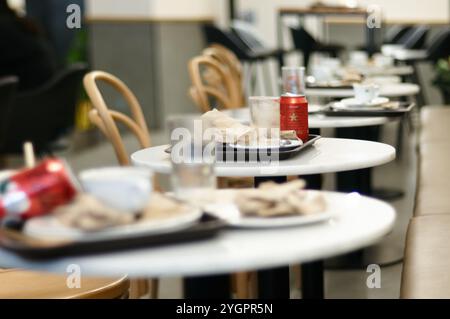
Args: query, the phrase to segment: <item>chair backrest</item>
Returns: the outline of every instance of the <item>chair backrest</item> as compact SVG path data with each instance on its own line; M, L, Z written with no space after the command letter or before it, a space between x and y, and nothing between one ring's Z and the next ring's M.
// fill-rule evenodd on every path
M32 141L36 152L49 151L50 145L69 131L74 128L75 122L75 113L78 100L80 96L81 81L84 75L88 70L86 65L80 63L71 66L55 75L52 79L40 87L27 91L23 91L17 94L8 117L7 139L6 143L9 152L21 152L22 145L24 141Z
M398 44L398 43L405 34L410 31L413 27L410 25L404 26L406 25L394 25L388 29L384 37L383 42L385 44Z
M436 62L440 59L445 58L447 59L450 55L450 28L446 27L437 34L430 42L430 44L427 50L427 54L429 61Z
M0 149L2 149L4 144L7 131L7 125L13 99L14 96L17 90L19 79L13 75L9 77L4 77L0 78Z
M420 49L424 48L428 33L429 33L430 27L421 25L413 28L408 32L399 40L399 44L403 45L405 49Z
M130 160L127 152L122 138L115 121L123 124L135 134L142 148L150 147L151 143L149 131L140 105L136 97L124 82L113 75L102 71L94 71L89 73L85 76L83 81L85 89L93 105L94 109L89 112L90 120L101 130L111 143L113 147L120 165L130 165ZM132 118L122 113L109 109L102 94L98 88L97 81L101 81L109 85L119 92L124 98L130 109Z
M231 27L232 32L239 38L251 49L255 51L266 49L269 47L265 44L263 38L258 35L257 32L252 25L246 22L238 20L234 20Z
M188 67L190 76L192 82L192 86L189 91L191 97L203 113L211 110L211 103L210 99L214 99L217 104L217 107L225 109L237 108L242 107L241 100L242 102L242 97L240 89L240 83L237 83L230 73L228 69L223 66L216 60L209 56L199 56L190 60Z
M292 27L290 28L293 41L294 45L297 50L306 51L310 51L316 44L317 43L313 36L304 28L304 27L301 26L297 27Z
M235 54L230 50L223 46L219 44L213 44L201 52L203 55L211 57L219 62L222 66L226 67L231 75L236 86L238 91L236 97L233 96L232 98L236 98L236 101L232 104L240 105L244 105L245 101L244 100L243 77L243 68L241 63Z
M225 31L211 24L205 24L203 27L203 32L207 43L211 44L215 43L220 44L232 51L240 60L246 60L250 58L249 55L250 48L240 39L236 35L231 32Z

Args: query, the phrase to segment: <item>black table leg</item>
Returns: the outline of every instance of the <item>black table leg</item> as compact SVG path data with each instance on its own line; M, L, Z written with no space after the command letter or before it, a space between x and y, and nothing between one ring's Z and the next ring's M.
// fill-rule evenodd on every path
M259 298L270 299L289 299L290 295L289 274L289 267L280 267L278 268L270 269L268 270L258 271L258 292ZM262 182L272 181L278 183L283 183L287 181L287 177L283 176L279 177L255 177L255 187L258 187Z
M323 261L315 261L317 262L306 263L301 265L302 299L324 299L324 270Z
M258 271L258 297L261 299L289 299L290 297L289 267L282 267L266 270Z
M333 269L365 269L369 264L388 265L395 263L401 260L401 255L395 253L389 252L385 256L376 249L376 246L327 260L326 263L326 268ZM367 169L338 173L336 175L336 182L337 190L341 192L358 192L362 194L375 197L382 194L372 187L372 168ZM364 139L371 141L378 141L380 134L380 127L375 126L373 127L347 128L337 129L336 133L337 137L344 138ZM383 190L385 196L402 195L401 191L389 190ZM371 251L376 251L378 254L372 254Z
M231 292L230 275L218 275L216 276L194 277L184 279L184 297L187 299L231 299Z

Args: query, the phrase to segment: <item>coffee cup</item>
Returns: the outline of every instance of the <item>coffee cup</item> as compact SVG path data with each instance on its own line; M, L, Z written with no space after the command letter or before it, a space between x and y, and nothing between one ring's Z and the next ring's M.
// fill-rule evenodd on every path
M360 103L365 104L372 102L373 100L379 96L379 86L375 84L354 84L353 87L355 99Z
M354 51L350 53L349 58L349 64L352 66L360 67L369 65L368 64L368 60L369 58L367 53L363 51Z
M380 54L376 54L373 58L373 62L375 66L380 68L389 67L393 65L394 61L392 57L387 56Z

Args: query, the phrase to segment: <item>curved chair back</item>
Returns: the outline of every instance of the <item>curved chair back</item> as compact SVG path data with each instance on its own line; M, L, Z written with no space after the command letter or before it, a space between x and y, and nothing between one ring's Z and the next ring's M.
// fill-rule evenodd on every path
M241 107L242 95L240 95L240 83L236 83L229 71L216 60L209 56L201 56L193 58L188 65L189 72L193 86L190 88L189 93L191 97L203 113L211 110L210 101L212 98L217 103L217 107L225 109L237 108Z
M6 77L0 78L0 149L3 148L7 131L7 126L9 115L11 111L11 105L18 86L18 82L19 82L18 78L14 76L9 76L11 77Z
M384 37L383 43L386 44L398 44L398 43L403 36L413 28L412 26L408 25L409 26L401 25L394 25L388 29Z
M246 22L238 20L234 20L231 27L232 32L243 42L252 50L263 50L268 48L263 39L259 37L257 33L254 29L252 25Z
M207 43L211 44L215 43L220 44L232 51L240 60L246 60L250 59L250 49L241 39L231 32L227 32L211 24L207 24L203 26L203 32Z
M425 26L421 25L423 26L418 26L413 28L408 32L399 40L399 44L401 44L407 49L422 49L425 45L426 40L430 29L428 26Z
M137 138L142 148L150 147L151 143L149 131L139 103L136 97L124 82L113 75L102 71L93 71L86 75L83 81L85 89L92 102L94 109L89 112L89 118L103 133L109 140L113 147L120 165L130 165L130 160L123 141L116 123L116 121L125 125ZM97 85L97 81L104 82L112 87L121 94L127 103L131 111L132 118L122 113L109 109Z
M290 28L293 42L295 49L301 51L303 54L303 59L305 67L309 66L310 57L313 51L317 44L317 42L314 38L306 29L300 26L296 28Z
M243 78L243 68L241 63L235 54L230 50L223 46L219 44L213 44L201 52L203 55L211 57L216 60L223 66L227 68L232 77L238 91L235 97L231 97L237 100L232 103L238 105L244 105L245 101L244 101Z
M47 151L51 151L51 144L55 142L65 134L74 128L76 106L79 98L81 80L87 71L87 66L84 64L75 64L62 71L42 86L35 89L18 93L15 98L7 120L8 124L6 142L7 152L16 153L22 153L22 143L28 140L32 142L37 152Z
M436 62L440 59L445 58L447 59L450 55L450 28L446 26L446 28L442 30L431 40L430 45L427 50L428 61Z

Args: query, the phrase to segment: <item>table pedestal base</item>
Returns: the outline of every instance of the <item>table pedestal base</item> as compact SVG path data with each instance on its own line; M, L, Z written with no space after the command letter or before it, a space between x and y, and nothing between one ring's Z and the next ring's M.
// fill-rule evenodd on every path
M391 266L402 262L403 258L403 248L399 247L394 247L388 243L377 245L349 254L326 260L325 263L325 268L330 270L334 269L339 270L343 269L364 270L370 265L374 264L383 267Z
M404 196L404 192L400 190L395 189L383 188L376 188L371 191L372 198L373 197L381 200L390 201L396 200L401 198Z

